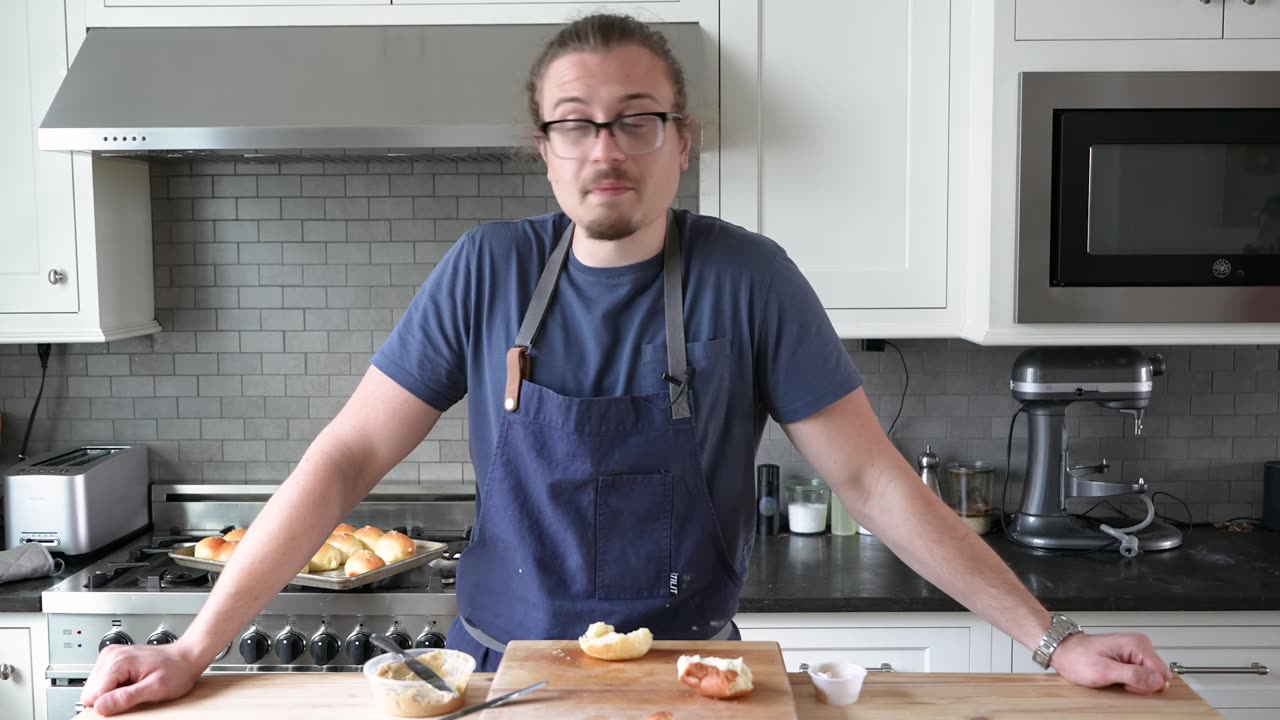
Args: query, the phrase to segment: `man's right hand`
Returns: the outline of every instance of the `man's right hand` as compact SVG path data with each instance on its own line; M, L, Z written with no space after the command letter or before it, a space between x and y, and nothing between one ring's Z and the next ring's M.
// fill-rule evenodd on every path
M179 644L153 646L143 645L135 646L111 645L102 650L82 692L81 703L104 716L122 713L142 703L165 701L180 698L189 692L205 668L187 655Z

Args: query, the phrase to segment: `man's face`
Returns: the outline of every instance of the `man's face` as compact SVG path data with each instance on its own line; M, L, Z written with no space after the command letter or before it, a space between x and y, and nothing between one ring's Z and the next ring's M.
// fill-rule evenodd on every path
M688 167L689 140L679 130L677 119L665 123L663 144L649 154L624 154L611 132L602 130L569 160L553 152L546 137L540 137L537 144L547 167L548 178L561 209L593 239L623 239L662 216L674 201L680 173ZM547 67L542 80L539 100L543 120L585 119L604 123L624 114L674 111L674 90L664 63L649 50L630 44L604 52L575 52L559 57Z

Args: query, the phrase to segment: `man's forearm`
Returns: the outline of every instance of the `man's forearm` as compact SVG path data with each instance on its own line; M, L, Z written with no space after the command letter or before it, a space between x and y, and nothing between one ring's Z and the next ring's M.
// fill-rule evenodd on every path
M231 564L222 574L198 615L179 641L189 657L206 667L227 644L309 560L342 517L368 493L377 478L363 478L362 468L350 467L352 460L329 448L319 437L286 481L267 503L253 523L251 530L237 548Z
M863 524L880 538L911 568L953 598L1028 648L1036 647L1050 623L1050 616L993 550L960 520L957 515L926 488L903 461L884 466L880 476L868 481L864 493L847 487L849 507L858 509L855 515L867 519Z

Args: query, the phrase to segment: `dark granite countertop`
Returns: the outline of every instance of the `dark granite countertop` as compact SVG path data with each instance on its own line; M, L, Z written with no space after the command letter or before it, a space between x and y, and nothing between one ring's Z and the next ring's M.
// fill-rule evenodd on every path
M61 574L0 584L0 613L41 613L41 594L47 589L73 574L96 562L96 559L83 559L67 563Z
M1280 610L1280 533L1259 529L1252 532L1234 532L1208 527L1195 527L1180 549L1146 553L1128 560L1113 551L1073 556L1043 554L1012 544L997 531L986 536L989 544L1041 602L1051 609L1065 611L1173 611ZM758 537L740 603L739 612L853 612L962 611L966 609L908 568L879 540L872 536Z

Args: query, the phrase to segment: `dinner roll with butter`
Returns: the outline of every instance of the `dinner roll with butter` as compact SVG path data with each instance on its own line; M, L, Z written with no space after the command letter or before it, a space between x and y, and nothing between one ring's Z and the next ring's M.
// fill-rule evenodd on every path
M332 545L325 543L314 553L309 563L310 567L313 572L321 572L335 570L342 566L343 561L341 551Z
M579 637L579 644L584 653L596 658L606 660L629 660L639 658L647 654L653 643L653 637L649 628L640 628L630 633L624 634L616 632L613 626L602 622L595 622L590 625L585 634Z
M416 547L412 539L405 535L396 531L386 532L375 544L374 551L385 563L390 564L412 557L416 554Z
M380 557L370 550L360 550L350 556L344 566L344 571L347 577L351 577L380 568L387 564Z
M216 536L201 539L196 545L194 551L194 557L198 559L209 560L213 560L217 550L227 542L222 537Z
M677 674L679 679L702 695L716 699L727 699L741 697L749 693L753 687L753 678L750 668L739 658L702 657L695 655L680 657L677 662Z
M223 540L230 542L238 542L242 540L247 530L246 528L241 528L237 527L224 535Z
M212 559L221 562L229 562L235 550L239 543L236 541L225 542L218 547Z
M363 545L360 542L353 534L347 533L333 533L326 541L326 543L335 547L341 552L343 563L347 560L354 554L364 549Z
M355 531L354 536L358 539L365 549L372 551L374 550L377 540L381 538L384 534L382 530L376 527L367 525Z

